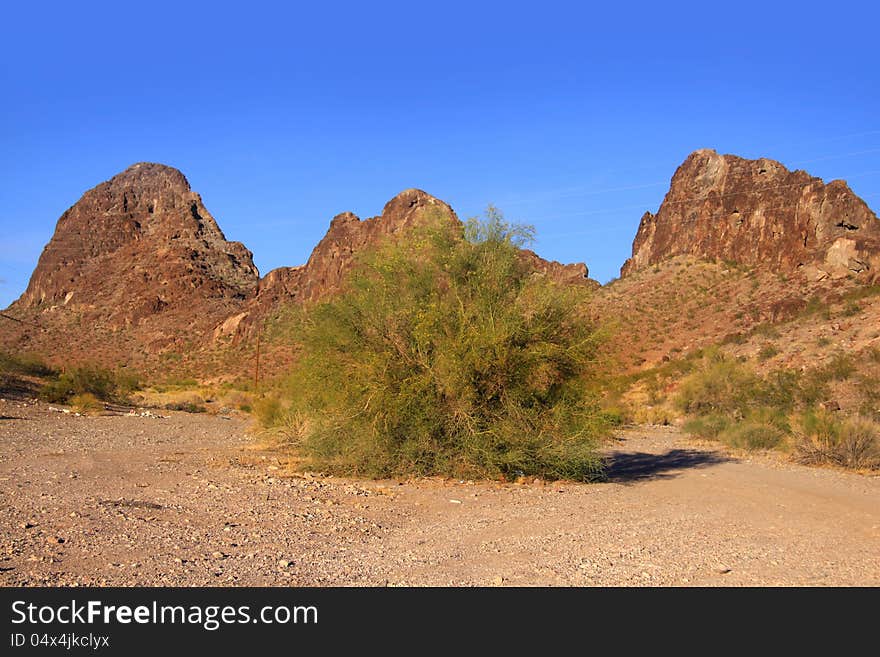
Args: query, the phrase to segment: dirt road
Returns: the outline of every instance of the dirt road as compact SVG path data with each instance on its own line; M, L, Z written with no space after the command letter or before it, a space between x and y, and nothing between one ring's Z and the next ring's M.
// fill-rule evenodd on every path
M0 585L880 585L880 478L795 466L768 455L735 459L710 445L693 443L672 429L648 428L623 432L611 452L610 484L504 484L431 480L371 482L289 475L277 456L254 448L243 419L175 413L164 419L141 417L81 417L50 411L46 404L0 403Z

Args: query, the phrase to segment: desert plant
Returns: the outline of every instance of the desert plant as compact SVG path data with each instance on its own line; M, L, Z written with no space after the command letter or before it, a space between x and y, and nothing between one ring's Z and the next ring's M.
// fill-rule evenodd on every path
M684 423L683 428L686 432L701 438L714 440L731 425L732 421L729 416L718 413L692 417Z
M83 414L89 414L98 412L104 409L104 405L93 393L85 392L73 396L69 401L74 410Z
M774 409L764 408L753 409L742 421L731 425L720 433L719 438L725 443L738 448L750 450L759 449L772 449L782 445L791 431L788 421L784 413Z
M203 413L207 412L207 408L203 404L193 401L176 401L167 403L163 406L167 410L178 411L190 413Z
M252 404L252 408L258 420L263 426L268 427L275 426L283 419L284 411L281 401L276 395L265 395L256 399Z
M485 221L469 220L461 231L438 219L429 227L390 241L360 258L344 294L294 313L283 323L290 338L304 347L284 392L288 415L307 419L298 442L302 454L313 468L367 475L426 474L514 477L522 474L583 480L598 476L601 465L595 449L597 440L606 433L609 419L583 385L590 373L601 333L581 315L586 289L559 285L530 269L520 249L533 235L531 228L508 225L494 208L490 208Z
M779 349L774 345L769 343L762 346L758 354L758 360L762 362L766 361L773 357L779 353Z
M762 383L760 378L749 368L716 351L705 358L701 367L695 372L684 379L680 387L676 403L684 413L700 415L719 413L737 414L741 416L756 394Z
M45 401L53 403L66 403L76 396L84 394L92 394L97 400L112 402L123 403L127 401L128 395L139 387L137 379L134 375L118 373L95 365L84 365L71 368L63 372L54 380L44 385L40 392L40 397Z
M848 379L855 371L856 367L852 357L842 352L838 352L832 356L828 363L823 366L820 371L823 378L827 381L840 381Z
M876 469L880 468L880 423L861 417L839 418L826 411L811 411L804 414L796 442L796 454L802 462L814 464L827 463L855 469L867 468Z

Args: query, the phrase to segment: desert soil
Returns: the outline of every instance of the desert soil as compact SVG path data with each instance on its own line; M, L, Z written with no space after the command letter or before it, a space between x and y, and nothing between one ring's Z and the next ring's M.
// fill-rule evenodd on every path
M27 400L0 401L0 585L490 585L880 585L880 478L794 465L772 455L732 455L713 445L693 442L675 429L651 427L622 431L609 450L611 481L602 484L461 482L456 480L366 481L290 473L282 456L259 448L242 417L166 413L168 418L114 416L76 417Z

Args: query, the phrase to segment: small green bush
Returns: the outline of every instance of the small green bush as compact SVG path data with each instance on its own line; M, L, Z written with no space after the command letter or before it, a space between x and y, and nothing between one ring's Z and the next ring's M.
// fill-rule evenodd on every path
M856 367L851 355L840 352L833 355L829 362L820 370L820 375L827 381L842 381L847 379L855 372Z
M691 416L684 425L685 431L702 438L718 440L739 449L770 449L784 446L791 431L787 416L795 407L800 388L801 374L792 370L776 370L762 378L747 365L717 352L710 352L699 369L684 380L680 388L677 400L679 408Z
M585 385L592 373L601 333L583 317L587 289L557 284L530 269L519 248L533 237L531 228L508 225L492 207L485 221L469 220L462 233L439 220L429 230L413 230L362 257L350 277L346 293L295 313L284 323L289 338L304 347L283 392L287 418L295 418L297 446L311 468L368 476L417 475L479 476L513 478L521 475L588 480L599 476L602 466L595 447L613 419L603 413Z
M689 418L682 427L685 431L701 438L713 440L717 439L731 425L732 421L728 416L720 414L712 414Z
M771 323L763 323L754 327L752 331L755 335L761 336L771 340L777 339L781 337L779 330Z
M819 296L814 295L807 300L805 307L801 313L805 316L811 316L827 310L827 302Z
M676 402L678 407L685 413L699 415L722 413L733 414L742 414L758 393L763 381L751 369L725 356L720 352L715 352L705 358L701 368L684 379L680 387Z
M176 402L172 402L165 404L164 408L167 410L178 411L190 413L203 413L207 412L207 408L202 404L191 401L180 401Z
M751 411L744 417L734 419L727 415L717 413L694 417L686 421L683 428L687 432L698 437L711 440L718 440L733 447L750 450L757 449L770 449L782 446L791 430L784 413L766 408L758 408Z
M720 434L719 438L725 443L737 448L749 450L777 448L784 443L791 429L784 414L772 409L760 408L754 410L740 422L733 424Z
M136 375L119 373L93 365L84 365L77 367L71 368L61 374L54 380L44 385L40 392L40 398L51 403L67 403L74 397L78 395L89 394L99 400L108 402L125 403L130 393L140 388Z
M765 344L760 350L758 354L758 360L762 362L766 361L775 356L779 353L779 349L775 345L769 344Z
M74 410L83 414L89 414L98 412L104 410L104 405L96 398L94 394L86 392L79 394L73 396L69 401Z
M284 418L283 407L279 398L273 395L269 395L258 398L254 401L251 407L259 422L265 427L271 427L277 425Z

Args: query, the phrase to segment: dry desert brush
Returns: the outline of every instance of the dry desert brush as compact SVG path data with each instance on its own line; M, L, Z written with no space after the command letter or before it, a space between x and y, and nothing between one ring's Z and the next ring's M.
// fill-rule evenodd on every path
M288 434L309 467L342 473L380 477L396 475L436 475L510 478L522 475L589 480L601 474L596 442L607 433L607 421L587 389L601 332L581 316L586 290L557 284L530 269L519 248L532 238L531 228L508 225L492 207L483 221L471 220L461 227L438 221L432 226L392 239L360 259L343 294L293 313L282 322L287 337L303 349L280 395L285 411L273 410L271 424L292 427Z

